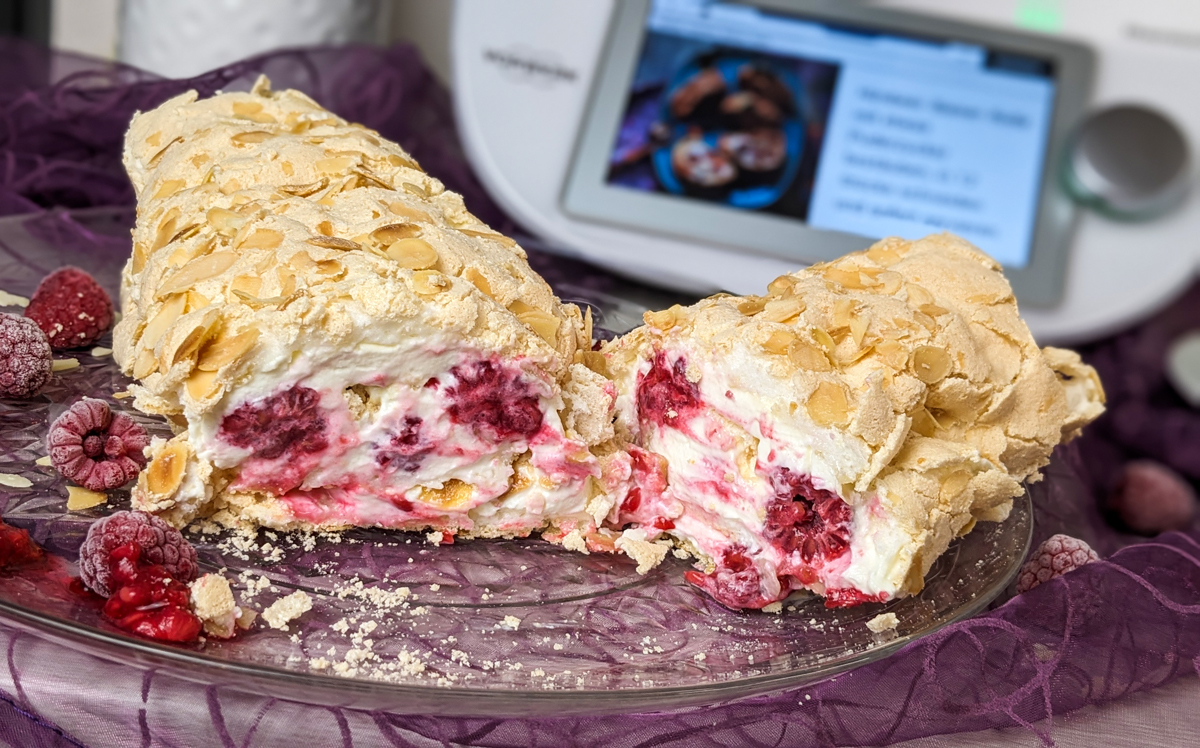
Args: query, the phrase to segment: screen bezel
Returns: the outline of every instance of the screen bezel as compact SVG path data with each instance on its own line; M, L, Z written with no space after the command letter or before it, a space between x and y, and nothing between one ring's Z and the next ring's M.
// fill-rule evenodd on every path
M780 215L751 212L714 203L614 186L606 182L608 164L629 93L629 89L643 46L651 0L618 0L593 86L590 106L585 114L562 195L562 209L572 217L669 235L805 264L832 259L867 246L873 239L852 233L815 228L800 220ZM1001 51L1047 59L1054 65L1056 91L1040 181L1040 192L1029 259L1023 267L1004 267L1019 302L1038 307L1054 306L1062 297L1066 274L1069 239L1078 209L1057 178L1069 134L1084 112L1090 95L1095 61L1092 50L1081 44L1044 36L831 0L724 0L819 22L849 23L884 32L973 43Z

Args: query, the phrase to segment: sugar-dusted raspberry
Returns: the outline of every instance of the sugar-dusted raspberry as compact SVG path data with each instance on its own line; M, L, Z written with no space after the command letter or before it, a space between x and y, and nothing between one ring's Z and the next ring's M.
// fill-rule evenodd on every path
M144 547L136 542L129 542L113 549L110 555L112 593L103 608L104 615L120 628L152 639L180 643L194 642L202 630L202 621L192 612L190 589L169 572L165 566L148 562Z
M103 491L119 487L136 478L146 461L143 451L149 443L149 437L144 429L127 416L113 412L107 403L99 399L86 398L77 402L55 420L51 426L47 440L52 464L64 476L91 490Z
M29 398L36 394L50 378L52 362L51 346L46 336L34 321L9 314L0 314L0 397L11 398Z
M113 323L113 304L107 292L86 271L73 267L64 267L45 277L35 291L25 311L25 316L35 321L47 336L55 351L92 345Z
M763 597L761 590L761 575L751 559L745 555L745 548L735 546L724 553L713 573L705 574L692 570L685 572L685 579L690 583L702 589L717 601L731 608L737 609L750 608L759 609L773 601Z
M161 565L172 578L184 583L193 581L198 571L196 551L180 532L158 517L141 512L119 511L92 524L80 549L80 571L84 583L95 592L108 598L113 592L112 572L114 561L113 554L114 550L129 543L136 543L142 550L141 560L146 563Z
M637 402L640 419L662 426L673 425L684 422L700 408L701 399L698 387L686 377L686 361L681 357L668 367L665 354L660 351L656 355L649 370L639 377L637 388Z
M1098 556L1085 541L1062 534L1055 534L1042 543L1020 570L1016 590L1018 594L1025 592L1045 582L1092 562L1100 560Z
M521 378L519 372L510 371L491 359L454 367L451 372L456 382L445 390L449 401L447 412L455 423L467 423L478 436L498 442L516 438L530 438L541 428L544 416L537 395L529 384Z
M1191 485L1169 467L1152 460L1136 460L1127 464L1119 481L1109 500L1109 506L1127 527L1138 533L1152 535L1171 530L1181 530L1190 526L1197 512L1197 496Z

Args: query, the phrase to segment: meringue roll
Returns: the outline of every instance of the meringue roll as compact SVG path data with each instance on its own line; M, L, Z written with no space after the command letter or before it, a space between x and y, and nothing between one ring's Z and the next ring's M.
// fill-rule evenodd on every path
M402 149L362 126L348 123L297 91L273 92L262 78L250 92L221 94L202 101L192 91L134 118L126 138L124 162L139 199L132 257L124 269L114 354L123 371L140 382L130 388L140 410L169 417L178 435L150 445L151 460L134 490L134 506L181 526L201 516L284 529L375 526L475 536L520 536L539 529L586 544L616 500L607 495L602 444L612 439L613 384L584 365L591 351L590 318L556 298L514 241L485 226Z
M801 588L821 594L832 608L918 593L930 566L954 538L970 531L977 521L1003 521L1026 481L1036 481L1053 448L1103 412L1103 393L1095 371L1070 351L1038 347L1018 314L1014 296L997 263L961 239L942 234L914 242L888 238L869 249L774 280L763 297L714 296L689 307L645 314L646 324L602 349L618 390L618 434L634 446L635 487L614 510L617 523L640 528L650 542L666 538L688 550L698 562L688 579L731 608L762 608Z

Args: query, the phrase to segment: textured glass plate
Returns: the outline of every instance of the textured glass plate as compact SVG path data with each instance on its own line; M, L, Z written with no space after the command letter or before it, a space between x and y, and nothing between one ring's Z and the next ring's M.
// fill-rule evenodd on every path
M445 715L554 715L661 710L745 697L819 680L885 656L904 644L981 609L1010 583L1030 544L1031 513L1028 495L1018 499L1006 523L982 523L937 560L919 597L830 611L816 598L791 599L780 614L729 612L683 582L687 562L672 558L644 577L625 558L571 553L541 541L475 541L433 547L420 535L370 531L349 532L344 542L262 533L252 544L223 536L192 535L206 571L225 570L241 603L258 610L298 588L310 594L315 606L283 632L261 623L230 641L212 640L192 647L169 646L124 635L101 619L97 603L68 591L78 547L91 521L128 503L128 491L113 492L109 506L78 513L66 512L65 482L50 468L33 464L43 454L48 421L78 396L109 397L127 386L110 357L78 352L79 368L59 373L36 401L0 401L0 472L22 474L33 482L31 489L0 488L0 508L6 522L29 529L51 554L45 564L0 573L0 618L105 658L170 670L184 677L307 702ZM91 212L29 220L0 219L0 289L28 296L44 273L66 262L87 268L112 290L127 250L127 215ZM883 612L896 613L896 630L874 635L865 622ZM128 400L109 400L157 434L167 434L164 424L131 411Z

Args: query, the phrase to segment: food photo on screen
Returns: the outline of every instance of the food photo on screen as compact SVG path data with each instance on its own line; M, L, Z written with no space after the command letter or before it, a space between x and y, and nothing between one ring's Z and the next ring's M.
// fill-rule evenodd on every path
M651 31L646 37L609 163L607 183L620 187L711 201L737 208L806 219L832 98L840 66L831 62L772 54Z

